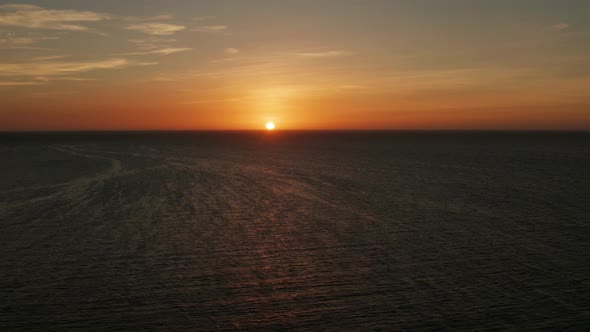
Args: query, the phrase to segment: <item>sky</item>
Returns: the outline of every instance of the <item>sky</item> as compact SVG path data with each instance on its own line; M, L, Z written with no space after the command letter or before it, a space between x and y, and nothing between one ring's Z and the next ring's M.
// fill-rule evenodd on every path
M65 130L191 130L262 129L267 121L274 121L278 129L383 129L590 130L590 1L546 0L332 0L166 0L104 0L0 1L0 131Z

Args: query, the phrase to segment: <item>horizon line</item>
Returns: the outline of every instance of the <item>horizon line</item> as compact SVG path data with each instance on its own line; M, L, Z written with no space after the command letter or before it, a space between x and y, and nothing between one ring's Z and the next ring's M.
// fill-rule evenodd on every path
M513 132L560 132L583 133L590 133L590 129L370 129L363 128L359 129L276 129L272 130L262 129L111 129L84 129L32 130L7 130L9 131L0 130L0 135L7 134L54 134L77 133L81 134L86 133L188 133L195 132L211 133L234 132L258 132L262 133L299 132L483 132L497 132L499 133L504 132L508 133Z

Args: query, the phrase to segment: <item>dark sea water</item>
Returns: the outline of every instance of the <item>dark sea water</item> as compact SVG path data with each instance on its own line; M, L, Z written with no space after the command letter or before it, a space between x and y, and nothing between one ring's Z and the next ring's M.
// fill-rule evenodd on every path
M590 328L590 134L582 133L256 132L198 133L7 134L0 136L0 330L36 329L41 330L297 330L582 330Z

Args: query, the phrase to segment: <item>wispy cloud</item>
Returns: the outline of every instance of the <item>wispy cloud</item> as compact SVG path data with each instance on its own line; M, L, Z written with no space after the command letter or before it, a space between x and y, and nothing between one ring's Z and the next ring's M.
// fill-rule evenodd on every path
M72 77L54 76L50 77L38 76L40 77L35 77L35 80L44 82L57 81L73 81L77 82L88 81L93 81L97 79L89 78Z
M224 51L224 53L231 55L237 54L241 51L239 49L233 48L226 48Z
M55 40L59 37L54 37L32 36L18 36L12 33L8 33L3 36L0 36L0 46L5 46L9 47L14 46L18 47L19 46L28 45L42 41L47 40Z
M132 16L124 17L123 20L131 22L141 22L150 21L169 20L174 18L174 16L173 15L165 14L161 15L146 17L142 17Z
M38 92L31 95L36 98L53 97L59 97L65 95L71 95L79 93L80 92L75 90L72 90L68 91L50 91Z
M346 85L338 86L337 89L342 90L357 90L368 89L368 86L364 85L352 84L350 85Z
M162 23L144 23L140 24L136 24L128 26L127 27L128 30L132 30L142 32L147 34L156 35L171 35L177 32L185 29L185 26L181 25L170 24Z
M191 19L196 22L198 21L202 21L206 20L213 19L216 17L214 16L202 16L198 17L195 17Z
M215 59L210 61L210 63L220 63L231 62L236 61L236 58L234 57L230 58Z
M88 30L88 27L78 24L81 22L94 22L109 19L108 15L89 11L67 10L49 10L35 5L15 4L8 4L6 5L0 5L0 25L36 29L66 30L71 31L81 31Z
M111 59L94 61L78 62L73 61L69 62L57 61L45 61L25 63L0 63L0 76L54 76L65 75L73 73L80 73L104 69L113 69L141 65L152 65L156 63L137 62L119 58Z
M192 50L192 48L175 48L169 47L171 48L166 48L158 49L142 52L138 52L124 53L124 55L168 55L176 53L184 52Z
M565 30L569 28L570 27L569 24L565 23L559 23L551 26L552 29L558 31Z
M305 52L297 53L298 56L313 58L317 58L336 57L345 55L349 54L347 52L339 51L327 51L325 52Z
M201 26L191 29L191 31L202 32L219 32L228 29L228 26L222 25L208 25L206 26Z
M132 39L128 40L138 48L144 50L149 50L156 49L164 47L163 43L164 44L167 44L176 42L176 39L169 38L149 37L150 38L140 39Z
M70 55L55 55L51 56L46 56L36 57L32 59L35 61L48 61L61 59L66 58L72 56Z
M53 51L58 50L60 49L42 47L22 46L7 45L2 47L3 49L20 50L30 50L41 51L39 50L46 51Z
M231 103L241 101L245 99L249 99L247 97L243 97L239 98L233 97L234 98L229 98L209 99L197 100L180 102L180 104L188 105L195 104L207 104L226 103Z
M0 81L0 87L7 87L24 86L28 86L41 85L46 84L45 82L35 81Z

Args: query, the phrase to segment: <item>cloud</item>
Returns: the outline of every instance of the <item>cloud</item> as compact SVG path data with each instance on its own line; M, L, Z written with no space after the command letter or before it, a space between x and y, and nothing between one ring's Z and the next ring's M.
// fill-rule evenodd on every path
M201 16L199 17L195 17L191 19L196 22L197 21L202 21L206 20L213 19L216 17L214 16Z
M229 26L221 25L209 25L207 26L200 26L193 29L191 29L191 31L202 32L217 32L226 30L228 27Z
M569 24L563 23L559 23L551 26L552 29L558 31L565 30L569 28L570 27Z
M23 10L21 11L30 10L38 9L39 7L34 5L22 4L6 4L4 5L0 5L0 10L8 10L6 11L12 10L16 11Z
M8 33L4 36L0 36L0 46L8 46L6 47L28 45L42 41L47 40L55 40L59 37L52 37L30 36L23 36L19 37L14 34Z
M108 15L88 11L66 10L49 10L38 6L19 4L8 4L6 5L0 5L0 25L36 29L66 30L71 31L81 31L88 30L88 27L77 24L78 22L94 22L109 19Z
M245 98L222 98L220 99L209 99L193 101L180 102L180 104L190 105L193 104L203 104L218 103L222 103L235 102L243 100Z
M325 52L311 52L297 53L298 56L313 58L317 58L334 57L342 56L347 54L346 52L338 51L327 51Z
M226 48L224 51L224 53L229 54L231 55L236 54L240 52L241 51L235 48Z
M41 85L46 84L46 83L38 81L0 81L0 87L22 86L26 86Z
M42 47L23 46L14 46L8 45L6 46L2 46L3 49L22 50L34 50L53 51L57 50L59 49Z
M139 31L147 34L156 35L171 35L177 32L185 29L185 26L172 24L158 23L144 23L140 24L136 24L128 26L127 29L130 30Z
M352 85L344 85L337 87L338 89L343 90L355 90L368 89L368 87L364 85L350 84Z
M134 16L124 17L123 20L133 22L157 21L162 20L169 20L174 18L174 15L165 14L164 15L160 15L148 17L138 17Z
M47 61L61 59L66 58L72 56L70 55L55 55L53 56L47 56L37 57L33 58L33 60L38 61Z
M138 48L144 50L149 50L161 48L164 46L159 46L159 45L168 43L172 43L176 42L176 39L166 38L152 37L148 37L150 38L140 39L131 39L128 41L132 43Z
M70 95L79 93L79 91L74 90L70 90L68 91L54 91L38 92L33 94L32 96L36 98L51 97L61 96L66 95Z
M0 45L23 45L30 44L34 43L32 38L24 37L17 37L9 36L5 38L0 38Z
M45 61L25 63L0 63L0 76L54 76L65 75L73 73L80 73L104 69L113 69L141 65L151 65L156 63L149 63L135 62L119 58L117 59L109 59L105 60L81 62Z
M236 58L223 58L221 59L215 59L210 61L210 63L220 63L236 61Z
M165 48L147 51L145 52L140 52L126 53L123 55L152 55L150 54L159 55L168 55L176 53L188 51L193 50L192 48L175 48L169 47L171 48Z
M61 78L56 78L51 80L69 81L92 81L97 80L92 78L87 78L69 77L65 77Z
M41 77L36 77L34 78L38 81L46 82L55 81L93 81L96 79L90 78L68 77L58 76L48 77L39 76Z

